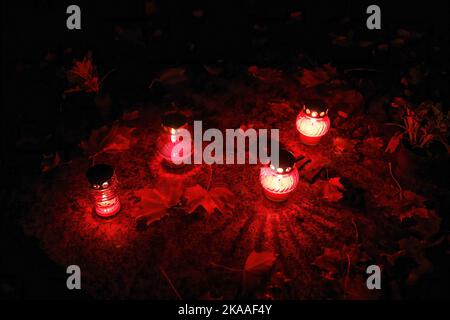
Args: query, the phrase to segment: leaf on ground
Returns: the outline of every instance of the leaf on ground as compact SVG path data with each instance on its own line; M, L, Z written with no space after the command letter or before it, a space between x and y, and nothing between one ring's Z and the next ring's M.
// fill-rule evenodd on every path
M378 137L369 137L363 141L364 146L372 149L376 149L376 150L380 149L384 146L384 142L382 138Z
M115 126L111 129L106 125L102 127L92 131L88 140L84 140L80 142L80 148L83 150L85 154L89 155L93 155L101 151L105 145L110 139L113 134Z
M74 92L83 90L87 92L98 92L100 87L99 79L97 71L95 66L92 60L92 54L88 53L82 60L75 60L71 69L66 74L68 82L74 86L73 88L66 90L65 94L66 93Z
M325 181L323 188L323 198L331 202L336 202L342 199L345 188L340 181L340 177L335 177Z
M361 110L364 104L364 97L359 91L352 89L335 89L330 92L330 95L326 96L324 99L327 104L331 106L334 106L340 110L346 112L347 115L353 114Z
M115 134L111 139L105 146L101 152L107 152L111 153L118 152L122 152L129 149L133 145L137 142L137 137L134 136L135 128L119 127L115 133Z
M245 263L243 273L244 288L249 289L253 288L261 283L262 278L268 274L277 258L277 256L272 252L267 251L263 252L259 252L253 251L248 257Z
M282 80L283 76L283 72L280 70L275 69L271 68L260 68L256 66L250 66L248 69L248 73L252 76L262 81L267 82L273 82Z
M193 187L187 188L185 192L184 196L187 200L186 207L187 212L190 213L194 212L201 205L206 211L209 214L213 213L215 209L216 209L222 213L230 213L234 207L234 202L233 200L234 196L228 188L224 187L214 187L207 191L198 184Z
M157 81L163 84L168 85L174 85L184 81L187 79L186 74L186 68L182 67L178 67L180 68L169 68L160 73L157 77L153 79L149 86L150 89L153 85L156 80Z
M359 245L352 245L348 246L344 245L341 249L329 248L325 248L322 255L317 257L312 264L320 268L322 272L322 277L327 280L336 280L339 275L343 276L347 271L349 261L351 265L359 262L364 262L368 259L365 253L361 252Z
M409 271L407 282L410 285L415 284L420 277L424 274L432 270L432 264L425 255L425 248L424 243L415 238L410 237L406 239L401 239L399 242L400 251L390 255L386 255L388 262L394 265L399 257L409 257L414 259L417 265L417 266Z
M356 143L356 141L340 137L335 137L333 140L334 150L337 155L342 154L345 152L352 152Z
M180 203L180 200L183 193L183 181L180 179L162 179L157 184L158 188L144 188L136 191L135 195L140 198L140 202L138 202L136 210L134 209L130 211L137 216L135 221L139 224L144 222L147 226L168 214L166 210L174 207Z
M397 148L398 147L403 136L402 132L396 132L391 138L385 150L385 152L389 153L393 153Z
M433 236L439 232L441 224L441 219L435 212L424 207L414 207L409 210L405 212L400 214L399 218L401 222L402 221L407 218L412 219L416 222L411 228L420 234L423 238L427 239Z
M276 259L276 255L272 252L259 252L254 251L248 256L243 270L247 273L262 274L268 272L273 265Z
M339 116L345 119L349 118L348 117L348 114L346 112L338 110L340 111L337 112Z
M301 85L307 88L316 86L323 83L327 82L336 75L336 69L329 64L326 64L321 67L317 67L313 69L301 68L300 71L301 74L298 79Z
M111 128L104 126L98 129L92 131L89 139L81 142L80 147L85 153L90 156L103 152L115 153L116 152L122 152L130 148L137 140L137 139L134 135L135 128L124 127L120 127L116 122Z

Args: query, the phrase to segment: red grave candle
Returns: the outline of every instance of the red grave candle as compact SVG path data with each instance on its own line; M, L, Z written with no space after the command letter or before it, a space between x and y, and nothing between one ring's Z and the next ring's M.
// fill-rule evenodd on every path
M172 168L179 168L185 166L184 162L179 164L174 162L173 159L183 160L191 157L192 153L192 147L190 153L183 154L184 150L180 150L180 152L178 155L174 153L174 147L181 143L182 139L181 135L179 133L179 129L189 129L186 118L183 114L174 112L174 113L167 114L163 117L162 122L162 131L157 140L156 145L157 150L159 154L163 160L163 164Z
M321 103L314 103L307 106L304 104L302 111L298 115L296 121L296 127L300 134L300 139L303 144L310 145L314 145L318 144L323 136L329 131L330 125L330 120L328 116L328 109Z
M88 180L90 184L90 190L94 202L95 213L101 217L110 217L115 215L119 212L121 207L118 195L118 183L113 166L105 164L98 164L89 168L86 174Z
M277 166L271 163L267 166L262 167L260 171L260 181L264 191L265 196L270 200L277 202L281 202L287 200L289 196L297 187L299 180L299 175L297 170L295 167L295 157L290 152L281 149L279 152L279 163Z

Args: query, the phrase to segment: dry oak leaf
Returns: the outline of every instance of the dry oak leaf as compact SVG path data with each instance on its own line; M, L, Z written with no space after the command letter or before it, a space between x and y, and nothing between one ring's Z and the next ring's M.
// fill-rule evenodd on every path
M183 196L187 199L186 208L187 212L190 213L194 212L197 208L197 207L202 206L207 212L209 214L213 213L215 209L216 209L222 213L230 213L234 207L234 203L232 200L234 197L233 193L226 187L214 187L208 190L206 190L197 184L193 187L187 188Z
M158 182L158 188L144 188L136 191L135 195L140 198L140 202L137 204L138 214L139 214L136 219L137 223L145 221L146 225L149 225L155 221L159 220L163 217L168 214L167 210L179 204L183 193L182 180L178 179L177 180L169 179L163 179Z

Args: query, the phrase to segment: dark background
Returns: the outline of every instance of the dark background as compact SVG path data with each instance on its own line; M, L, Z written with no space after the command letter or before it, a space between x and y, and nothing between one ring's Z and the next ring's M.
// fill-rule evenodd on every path
M345 27L353 30L357 39L371 41L389 36L402 26L426 32L428 44L418 49L426 61L446 69L448 65L448 32L448 1L291 1L263 2L255 0L227 1L153 1L145 12L146 1L2 1L2 43L1 47L2 79L2 152L1 165L4 176L1 190L2 214L0 292L9 296L31 298L60 298L85 297L84 293L65 291L65 272L48 260L33 241L23 237L19 228L12 221L28 209L17 201L17 193L26 192L34 176L39 174L39 158L46 145L24 153L16 149L16 142L28 133L41 138L55 131L61 97L64 86L58 65L69 65L74 57L81 57L90 49L94 54L94 59L100 70L104 72L113 68L121 70L117 77L121 90L119 98L136 97L143 100L156 98L145 93L148 77L167 67L188 64L194 68L203 63L213 63L220 60L229 65L253 65L286 68L297 62L299 52L315 58L317 63L332 62L341 67L367 67L380 66L394 70L404 66L390 60L373 60L368 50L352 50L333 47L330 43L329 32L346 32ZM382 28L379 32L366 30L366 7L371 4L378 4L382 11ZM82 30L66 30L66 7L71 4L78 4L81 8ZM55 68L51 63L41 72L50 54L56 58ZM290 15L299 10L302 14L301 20L290 19ZM197 19L192 13L200 9L204 15ZM432 50L436 45L444 48L439 52ZM73 54L64 54L69 47ZM349 23L341 24L346 17Z

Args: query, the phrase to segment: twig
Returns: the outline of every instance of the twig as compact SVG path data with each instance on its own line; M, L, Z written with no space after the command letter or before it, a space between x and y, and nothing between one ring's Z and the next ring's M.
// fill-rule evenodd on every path
M347 258L347 269L345 278L344 283L344 299L346 295L346 293L347 285L350 272L351 262L350 255L348 254L346 254Z
M180 295L165 271L162 267L163 266L159 266L159 269L162 274L168 283L170 287L173 291L177 297L178 300L182 300L182 299L181 295Z
M101 87L105 79L113 72L117 70L117 69L114 68L111 70L103 76L99 83L100 87Z
M390 161L388 165L389 169L389 172L392 178L397 186L399 190L399 195L401 201L403 198L403 191L401 186L397 179L395 178L392 171L392 166Z
M241 269L232 268L227 266L222 265L214 263L215 262L211 262L210 265L214 267L220 268L233 272L243 272L243 270Z
M356 243L359 243L359 234L357 226L355 221L353 217L352 219L352 223L354 227L355 231L355 233Z

